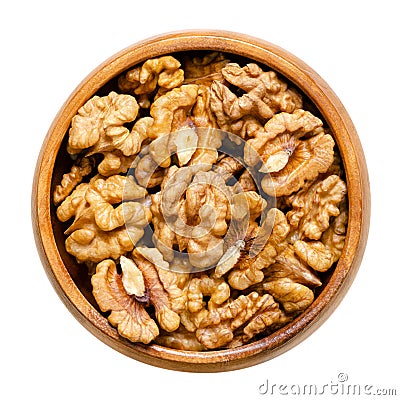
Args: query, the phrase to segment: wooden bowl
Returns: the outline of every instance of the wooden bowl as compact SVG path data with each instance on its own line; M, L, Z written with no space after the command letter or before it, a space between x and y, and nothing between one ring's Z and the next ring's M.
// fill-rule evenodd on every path
M135 359L152 365L175 370L201 372L228 371L250 366L270 359L288 350L303 340L319 327L330 315L344 296L357 273L365 248L369 226L370 208L370 198L367 168L358 136L349 116L340 101L322 78L301 60L280 48L262 40L240 34L221 31L188 31L161 35L138 43L122 51L106 61L85 78L67 100L55 118L46 137L37 163L32 196L32 217L37 247L43 264L50 281L66 306L84 327L105 343L120 352ZM234 349L200 352L193 352L170 349L159 345L134 344L122 338L99 311L91 292L91 286L85 268L80 268L73 257L65 252L63 226L57 219L51 197L54 185L60 181L62 174L68 171L71 163L65 151L66 137L72 118L86 101L94 95L108 93L113 78L134 65L147 59L177 52L185 52L193 50L216 50L247 58L273 69L291 81L308 99L332 131L342 157L348 189L349 215L346 240L342 255L313 304L291 323L263 339Z

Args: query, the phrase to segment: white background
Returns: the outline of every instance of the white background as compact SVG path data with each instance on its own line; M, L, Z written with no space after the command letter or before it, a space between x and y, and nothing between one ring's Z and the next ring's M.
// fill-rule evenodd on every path
M398 328L400 267L399 256L399 191L400 135L399 128L400 100L398 41L400 34L396 1L246 1L242 2L205 0L199 2L155 1L46 1L2 1L0 8L0 27L2 56L0 80L1 120L1 268L0 361L5 370L1 375L0 397L4 399L140 399L147 398L180 399L246 399L291 397L279 395L260 396L257 388L268 380L270 384L334 384L340 371L349 375L348 383L369 384L384 388L400 387L398 367L400 352ZM240 371L211 374L181 373L148 366L126 357L109 348L84 329L62 304L46 277L36 251L31 227L30 204L31 188L36 160L44 137L54 117L64 101L84 77L108 57L135 42L156 34L188 28L211 28L243 32L273 42L300 57L326 80L342 101L357 128L368 162L372 194L372 213L369 240L361 268L345 299L324 325L300 345L271 361Z

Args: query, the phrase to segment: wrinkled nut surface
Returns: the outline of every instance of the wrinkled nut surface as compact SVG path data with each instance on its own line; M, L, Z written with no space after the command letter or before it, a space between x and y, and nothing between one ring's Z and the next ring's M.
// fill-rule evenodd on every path
M132 96L119 94L112 92L108 96L100 97L96 96L89 100L84 106L79 109L78 113L72 120L71 127L69 132L68 151L71 154L76 154L101 142L110 140L111 141L123 135L129 134L129 130L123 124L134 121L138 113L139 109L136 99Z
M71 155L71 166L54 186L53 197L57 218L67 226L65 248L81 264L86 264L98 307L118 333L132 342L151 343L187 351L203 351L237 347L266 336L292 321L312 304L320 287L326 283L326 271L331 271L340 258L345 244L348 215L346 179L339 152L328 127L307 108L308 101L288 82L276 72L252 62L241 66L234 55L206 51L193 53L168 55L144 61L121 74L109 95L90 98L72 119L65 151Z
M57 216L60 221L66 222L73 218L73 222L65 232L68 236L66 240L66 250L77 258L78 262L93 262L97 263L107 258L117 259L128 251L133 250L134 244L140 240L144 233L144 228L151 219L151 213L141 204L134 200L142 198L147 192L135 182L131 176L114 175L106 179L96 175L87 183L82 183L57 207ZM130 201L122 202L125 193L125 199Z
M125 92L132 92L138 95L149 94L156 90L157 85L162 88L171 89L179 86L182 84L184 77L184 73L182 69L180 69L180 62L172 56L165 56L155 59L150 59L144 62L142 66L133 69L120 76L118 84L119 84L119 89Z
M133 297L128 294L123 285L121 276L118 274L115 262L111 260L104 260L97 265L96 272L92 277L91 281L93 288L93 294L101 310L105 312L111 311L108 319L113 326L116 326L120 335L134 342L149 343L159 335L159 329L155 321L151 319L149 315L141 304Z

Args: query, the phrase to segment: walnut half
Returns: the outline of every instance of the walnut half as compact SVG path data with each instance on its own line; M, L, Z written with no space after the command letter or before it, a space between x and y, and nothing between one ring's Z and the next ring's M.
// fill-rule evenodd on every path
M125 289L121 277L117 272L115 261L109 260L105 260L97 265L96 272L91 279L93 290L93 294L100 308L104 312L111 311L108 319L113 326L116 326L120 335L134 342L150 343L160 333L156 323L150 317L141 304L133 297L128 294Z

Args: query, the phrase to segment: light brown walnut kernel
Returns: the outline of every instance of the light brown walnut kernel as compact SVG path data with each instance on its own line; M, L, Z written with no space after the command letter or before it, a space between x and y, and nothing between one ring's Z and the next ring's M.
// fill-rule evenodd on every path
M225 131L233 133L239 136L243 139L248 135L249 124L245 122L244 118L248 117L252 123L252 127L251 129L253 134L254 130L262 129L262 126L257 117L251 116L253 104L243 104L240 110L238 99L229 89L229 88L222 83L214 80L210 88L210 106L215 116L219 128Z
M275 113L281 111L292 112L302 106L301 97L293 90L287 88L287 84L280 80L274 71L265 72L253 62L242 68L237 64L231 63L225 66L221 71L225 79L230 83L240 88L246 93L238 98L225 84L215 80L211 86L211 92L210 105L212 110L215 114L218 124L221 129L229 131L243 138L247 138L257 135L258 131L263 131L262 123L273 117Z
M266 123L263 130L257 130L252 138L247 141L247 145L252 147L259 155L264 154L264 150L271 140L282 134L289 134L297 139L304 137L311 137L323 132L322 121L309 112L302 109L296 109L293 113L281 112L277 114ZM250 154L246 156L246 151L245 156L246 162L250 165L255 165L260 160L257 158L253 159Z
M127 93L134 93L135 89L137 89L140 84L140 72L141 68L139 67L135 67L119 77L118 82L118 86L121 91Z
M348 215L347 211L342 203L338 208L342 210L340 213L331 223L328 228L323 234L320 241L306 241L298 240L294 242L294 250L299 257L312 268L317 271L324 272L328 270L341 256L344 245Z
M169 272L168 280L163 272L168 272L158 267L142 255L138 249L135 249L133 253L133 260L140 270L142 272L146 288L149 294L149 299L155 310L155 315L162 329L168 332L171 332L179 328L180 322L180 318L177 312L182 311L182 300L184 295L181 290L177 287L176 282L173 278L173 272ZM175 301L178 301L178 305L175 307Z
M193 166L197 165L200 166L203 171L207 171L212 169L213 164L217 163L218 155L218 150L222 145L222 141L224 137L224 133L217 129L202 127L196 129L198 137L197 149L193 154L191 159L187 165Z
M265 311L253 317L248 324L243 330L242 332L235 333L234 339L228 344L227 348L236 348L242 346L248 342L258 334L262 333L264 337L276 331L293 320L295 316L286 313L273 304L269 307L267 307Z
M268 299L270 301L262 309L262 311L257 313L249 322L243 329L243 334L241 338L244 343L248 342L251 339L258 334L263 332L267 329L272 325L277 323L281 315L281 311L278 306L272 297Z
M224 157L215 164L214 171L222 176L225 181L229 180L233 175L241 171L244 167L242 163L237 159L235 157L229 156L225 156L227 157Z
M194 175L190 186L186 189L185 196L186 196L185 209L189 223L196 225L201 222L205 226L207 221L199 221L204 216L208 216L201 210L214 211L215 215L215 221L211 227L210 232L217 236L223 236L226 232L228 228L226 220L229 210L229 201L231 196L231 192L223 179L217 174L211 171L206 172L200 171Z
M195 126L199 128L217 128L218 126L214 115L211 110L210 105L210 87L203 85L199 85L197 100L192 109L192 119Z
M130 130L124 125L135 120L138 114L139 107L134 96L124 95L112 92L107 96L101 97L95 96L79 109L78 113L72 120L67 149L70 154L76 154L87 149L84 160L89 156L96 154L102 154L104 158L97 167L100 174L104 176L109 176L126 172L133 164L136 154L140 151L143 141L147 139L147 134L153 123L153 118L147 117L138 119Z
M230 62L227 60L225 54L220 52L212 52L207 54L202 57L193 57L195 58L186 57L184 63L184 67L185 79L191 80L196 79L209 77L210 75L212 76L211 81L215 79L215 74L221 71L224 66Z
M190 160L197 149L198 139L197 132L193 129L182 129L178 131L171 134L168 143L168 149L171 155L176 154L179 166L181 167L187 164Z
M76 218L73 224L69 227L65 233L69 234L65 243L67 252L75 256L78 262L99 262L107 258L118 259L120 255L132 250L134 245L144 235L143 227L149 223L149 216L144 208L138 203L133 203L135 204L130 210L131 221L126 221L125 226L120 226L109 231L102 230L95 221L94 210L89 208Z
M105 260L97 265L96 272L92 277L91 281L93 288L93 294L102 312L112 311L108 318L109 322L118 329L119 334L133 342L141 342L147 344L151 342L160 333L156 323L150 317L141 304L126 292L123 285L121 276L118 274L115 262L111 260Z
M143 187L147 188L151 188L157 186L161 184L166 174L167 170L162 168L159 168L157 164L153 159L150 154L146 154L138 161L137 165L134 169L135 173L135 177L138 183Z
M261 282L264 277L263 269L271 265L275 262L277 256L286 248L287 244L285 239L289 232L289 225L284 214L279 209L272 208L268 212L264 225L266 226L258 231L252 241L252 245L257 247L259 241L262 249L257 249L253 258L250 253L243 252L232 272L230 272L228 279L230 286L236 289L243 290L254 284ZM272 227L269 236L266 227ZM267 238L263 237L267 234Z
M309 287L314 287L321 286L322 282L312 269L308 267L302 258L297 257L294 247L292 245L288 245L284 251L276 258L276 263L272 265L265 270L265 276L271 279L275 279L288 278L295 282L300 283Z
M334 261L334 257L328 248L326 248L324 244L319 241L313 241L307 242L299 240L294 243L294 248L297 255L306 263L315 270L320 272L324 272L328 270L332 265Z
M174 131L173 127L175 115L187 114L197 100L198 85L183 85L168 92L155 100L150 109L150 113L154 120L152 127L148 133L149 137L154 140L149 145L150 155L157 164L162 167L168 167L170 164L170 153L168 143L170 138L170 134Z
M149 248L142 246L137 246L134 252L135 257L139 254L151 263L157 271L159 279L168 295L172 311L179 313L185 309L187 298L182 286L186 286L184 282L187 282L189 278L187 274L178 273L170 269L169 263L164 260L162 254L155 248Z
M288 162L283 169L277 172L272 172L271 174L264 177L261 183L263 190L270 195L282 196L289 195L298 190L304 185L305 181L315 179L321 173L326 172L333 160L333 150L334 142L332 136L322 133L309 139L300 141L291 155Z
M258 189L253 177L249 170L245 170L240 176L237 183L234 186L234 190L237 194L237 192L246 191L258 191Z
M203 346L197 339L195 333L190 332L183 328L179 328L179 330L169 333L163 333L155 339L155 343L156 343L165 347L181 350L192 351L202 351L206 349Z
M187 250L189 255L189 259L192 265L200 269L205 269L213 265L215 265L222 256L223 252L223 239L215 235L209 233L209 229L200 227L193 231L194 238L190 239L187 244Z
M227 81L243 90L247 93L241 97L239 103L246 103L249 98L249 103L253 103L257 110L254 114L268 119L274 114L279 111L290 112L302 107L302 101L301 97L294 89L288 88L287 84L279 79L275 71L270 71L264 72L256 63L250 63L242 68L237 63L229 63L222 70L222 74Z
M151 195L152 202L151 203L150 209L152 213L152 219L154 230L153 236L153 240L154 244L157 248L163 255L164 259L169 262L172 262L174 258L174 253L173 248L176 243L177 245L176 235L164 218L162 207L162 196L161 191Z
M132 250L134 245L130 235L127 230L121 227L110 232L105 232L98 228L96 223L87 221L84 226L72 232L66 239L65 244L67 252L76 257L77 261L80 263L93 262L97 263L108 258L118 259L119 256L127 252ZM93 221L93 217L89 219Z
M346 228L348 220L348 216L347 205L342 202L339 206L340 214L331 222L329 228L322 234L321 241L330 252L333 256L333 262L338 261L342 253L344 246L346 235Z
M143 274L133 261L127 257L121 256L120 259L120 264L122 271L122 281L125 291L130 295L134 295L140 297L144 296L146 291L144 281Z
M170 218L171 222L175 221L175 217L178 216L178 212L181 206L181 201L183 198L186 190L192 180L193 176L196 172L196 168L186 167L179 168L176 166L171 166L168 171L161 185L161 191L156 194L159 198L156 199L155 204L159 201L160 203L160 208L159 212L166 218Z
M216 263L223 254L223 243L222 236L226 233L228 226L226 221L229 210L229 201L231 194L230 188L225 185L225 181L217 174L211 171L205 172L200 170L195 166L178 168L174 166L170 168L162 184L161 192L152 196L152 211L156 222L153 239L157 247L168 261L173 261L173 245L178 243L180 251L187 249L190 263L194 266L200 268L206 268Z
M292 114L284 113L277 114L267 122L262 133L257 134L254 138L248 140L245 146L244 156L246 163L252 166L256 165L261 158L263 164L259 170L264 173L270 173L262 179L261 185L264 191L269 195L278 197L288 195L298 190L303 186L305 181L314 179L321 173L326 172L334 160L333 156L334 139L329 135L324 133L321 120L315 117L307 111L299 109Z
M57 210L57 216L60 221L67 221L74 216L74 220L64 234L68 235L65 243L67 252L75 256L79 262L99 262L107 258L117 259L128 251L132 250L134 245L144 234L143 227L151 221L151 215L148 209L138 202L132 201L146 196L146 190L136 184L132 176L127 177L115 175L106 179L96 176L88 183L80 184L60 205ZM116 207L112 206L122 202L123 197L126 201Z
M230 295L230 289L228 284L221 278L209 277L208 275L204 274L199 277L191 279L187 289L187 297L188 301L187 306L189 312L194 313L200 311L205 307L209 310L215 309L229 299ZM206 306L204 300L204 296L208 296L209 298Z
M214 273L216 277L221 277L235 267L238 263L243 254L250 253L256 237L260 230L257 220L260 216L267 206L267 202L257 193L253 191L241 192L233 194L231 204L230 227L224 239L224 248L225 252L216 265Z
M124 135L129 133L128 129L123 124L134 121L138 113L139 108L134 97L111 92L108 96L101 97L95 96L89 100L78 110L78 114L73 117L69 134L68 147L67 149L70 154L76 154L87 148L94 146L101 140L105 140L109 137Z
M273 323L266 328L263 333L264 335L268 335L274 332L283 327L289 323L293 321L296 316L296 314L290 314L281 309L279 311L279 318Z
M65 222L76 215L79 215L83 212L87 205L87 202L85 198L86 192L89 187L89 183L80 183L71 194L64 199L62 203L58 206L56 211L57 217L61 222ZM91 179L91 183L95 180L99 178L99 176L96 176Z
M231 200L230 215L229 219L232 219L246 223L248 230L250 225L253 224L258 227L258 222L256 221L261 215L267 206L267 201L263 198L255 191L244 191L242 192L236 193L232 196ZM252 230L254 228L250 228Z
M55 205L59 204L74 190L76 186L82 182L83 178L91 173L93 168L93 163L91 159L87 158L83 158L71 167L71 172L64 174L62 179L61 184L57 185L55 190L53 194L53 201Z
M260 314L268 308L269 312L273 308L278 309L278 304L274 302L273 298L268 294L261 296L253 292L246 296L242 295L224 306L215 309L209 312L201 322L199 327L196 331L196 336L200 343L208 349L213 349L227 346L234 339L234 331L241 327L245 324L250 321L250 326L247 331L247 335L251 336L254 330L260 327L260 320L256 321L252 318Z
M99 164L97 169L98 169L99 174L104 175L102 176L109 177L118 174L125 173L133 166L135 162L136 156L125 156L119 151L116 150L111 152L105 152L103 160Z
M340 213L338 206L343 199L347 191L345 183L336 175L332 175L322 180L317 180L308 184L299 191L288 198L288 202L293 209L286 214L292 231L294 231L293 237L299 240L306 238L313 240L319 240L323 232L328 229L331 216L338 216Z
M199 327L203 319L207 316L209 311L205 308L204 308L200 310L200 311L192 313L187 310L184 310L181 314L180 312L181 323L184 328L189 332L194 334Z
M162 56L162 57L146 60L141 67L137 67L129 71L120 77L118 83L120 89L126 92L132 92L138 95L149 94L156 90L157 85L160 87L168 89L172 89L181 85L184 79L184 73L182 69L180 69L180 62L172 56Z
M263 283L263 287L266 292L272 295L275 300L282 304L285 311L289 313L297 313L303 311L313 302L314 298L313 291L304 285L294 282L288 278L283 278L279 279L274 279L270 281L268 280Z
M122 200L127 201L141 199L145 197L147 193L146 189L137 184L132 176L116 175L111 176L106 179L100 178L93 181L89 184L103 197L103 199L113 204L120 203Z
M229 202L231 193L224 180L218 175L211 171L206 172L200 171L194 175L191 185L187 188L185 193L186 199L182 206L185 211L184 216L186 225L190 230L184 235L189 239L187 243L187 250L189 255L189 259L194 266L204 268L213 265L221 258L223 251L223 236L228 229L227 218L229 211Z
M150 130L154 122L153 118L149 117L145 117L137 120L131 130L123 127L107 131L107 135L103 137L93 146L88 154L100 153L105 154L108 152L120 152L124 156L128 157L137 154L141 149L142 144L147 138Z

